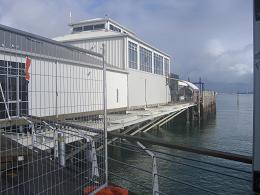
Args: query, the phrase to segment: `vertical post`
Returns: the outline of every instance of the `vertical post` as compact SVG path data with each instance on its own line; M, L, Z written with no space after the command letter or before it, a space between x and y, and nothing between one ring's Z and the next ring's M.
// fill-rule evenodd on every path
M189 127L190 123L190 112L189 108L187 108L186 113L186 126Z
M33 150L35 144L37 144L37 140L34 126L33 122L29 120L26 118L25 119L28 123L29 121L29 126L31 129L31 141L32 143L31 146ZM29 133L28 131L27 134Z
M58 149L59 163L61 166L65 166L66 163L64 162L66 162L65 157L65 139L63 133L58 133Z
M92 138L88 139L90 140L91 146L91 153L92 169L92 177L99 177L98 165L97 160L96 150L95 146L95 142Z
M56 105L55 110L56 119L58 119L58 85L57 81L58 83L57 70L57 66L58 62L56 61L55 60L56 71L55 76L56 74L55 80L55 84L56 82L55 87L55 92L56 90L55 99L55 107Z
M253 127L253 189L256 193L260 193L260 119L259 121L260 115L260 1L258 0L254 0L254 6L253 4L254 14L254 66L254 106Z
M52 133L54 133L54 160L56 157L56 160L59 156L58 155L58 135L56 130Z
M194 106L192 106L191 109L191 122L192 126L194 126L194 122L195 118L194 113L195 115Z
M237 92L237 106L239 106L239 92Z
M4 94L1 82L0 85L0 87L2 98L4 102L5 107L7 114L9 120L11 120L11 119L8 106L7 105L7 104Z
M201 103L200 98L201 100L201 91L199 91L197 103L197 107L198 111L197 109L198 115L198 123L200 129L201 118L201 114L200 111Z
M147 108L147 80L145 78L145 102Z
M104 133L105 157L105 185L108 185L108 157L107 134L107 88L106 83L107 85L106 76L106 72L105 55L105 46L106 45L102 44L102 55L103 73L103 103L104 121Z
M20 63L17 63L17 69L16 84L16 114L17 112L16 116L20 117L20 95L19 97L20 91L19 83L20 77Z

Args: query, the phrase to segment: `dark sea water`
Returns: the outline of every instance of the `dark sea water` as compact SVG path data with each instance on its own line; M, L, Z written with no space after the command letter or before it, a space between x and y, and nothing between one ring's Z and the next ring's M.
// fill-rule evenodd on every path
M253 116L253 95L239 95L239 100L237 100L237 95L225 94L217 94L217 109L216 116L203 124L199 127L193 127L187 128L184 120L176 119L159 130L155 129L147 133L138 135L148 138L155 138L176 144L185 144L191 146L201 147L240 154L252 156ZM187 164L246 179L251 181L251 174L227 169L192 161L163 154L155 153L160 157L166 158L175 162L171 162L157 158L158 173L165 176L173 178L175 182L167 180L163 178L159 177L159 188L161 192L168 194L211 194L177 182L180 181L212 191L218 194L252 194L251 189L251 182L199 169L184 165ZM109 170L123 178L118 178L111 175L111 180L115 183L128 188L138 194L152 194L151 190L141 187L139 184L152 188L152 179L151 174L131 168L113 161L109 161ZM152 170L152 158L144 153L133 152L121 148L109 147L109 155L113 158L132 165L148 170ZM146 145L148 148L170 154L186 157L230 167L236 168L247 171L251 171L251 165L199 155L189 153L157 146L150 145ZM121 179L126 178L135 181L137 184ZM118 143L117 146L124 146L124 143ZM123 142L129 144L134 144L129 142Z

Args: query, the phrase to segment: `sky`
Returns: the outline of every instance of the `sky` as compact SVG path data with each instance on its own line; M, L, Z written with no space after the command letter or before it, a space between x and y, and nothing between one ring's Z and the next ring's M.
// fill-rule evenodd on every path
M72 12L72 21L76 21L107 16L117 21L130 29L136 33L138 37L160 49L167 53L171 56L171 72L180 75L181 78L190 80L196 82L200 76L206 84L206 88L215 89L219 91L246 91L252 89L253 67L253 34L252 1L248 0L140 0L29 0L0 0L0 23L9 26L51 38L62 35L68 34L70 30L68 26L69 20L69 13Z

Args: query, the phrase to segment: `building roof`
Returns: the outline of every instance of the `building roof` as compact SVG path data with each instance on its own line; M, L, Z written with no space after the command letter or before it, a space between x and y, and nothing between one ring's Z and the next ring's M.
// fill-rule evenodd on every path
M190 82L183 80L179 80L178 83L178 85L183 86L188 86L193 90L199 90L199 88L197 86Z
M64 42L69 42L83 40L95 39L104 38L123 37L128 37L158 52L170 58L170 55L160 50L138 38L135 34L135 33L130 34L121 32L117 32L109 30L96 30L94 31L84 31L76 33L66 35L53 38L55 39L53 40ZM129 30L124 27L116 22L110 19L100 18L95 18L97 19L85 20L79 22L71 23L70 26L76 26L78 25L89 24L104 21L104 22L109 21L115 24L121 28L125 28L128 32Z
M86 39L102 38L107 37L122 36L126 35L119 32L112 31L98 30L94 32L92 31L84 31L77 33L70 34L62 36L56 37L55 36L54 40L59 41L66 42L70 41L74 41Z
M68 25L72 27L77 26L79 26L89 24L100 23L104 22L108 22L112 23L126 31L130 33L131 34L135 35L135 33L131 30L122 25L115 21L110 18L93 18L95 19L81 20L83 21L73 22Z

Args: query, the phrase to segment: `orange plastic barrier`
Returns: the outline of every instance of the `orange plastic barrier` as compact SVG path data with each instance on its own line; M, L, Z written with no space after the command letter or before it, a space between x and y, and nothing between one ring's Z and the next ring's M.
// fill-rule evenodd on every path
M106 187L101 190L94 195L128 195L128 190L126 189L114 186L109 186L107 187ZM94 186L89 186L84 189L84 195L88 195L95 189Z
M26 77L25 77L28 82L30 79L30 75L29 70L31 63L31 59L27 57L26 56L26 60L25 67Z

